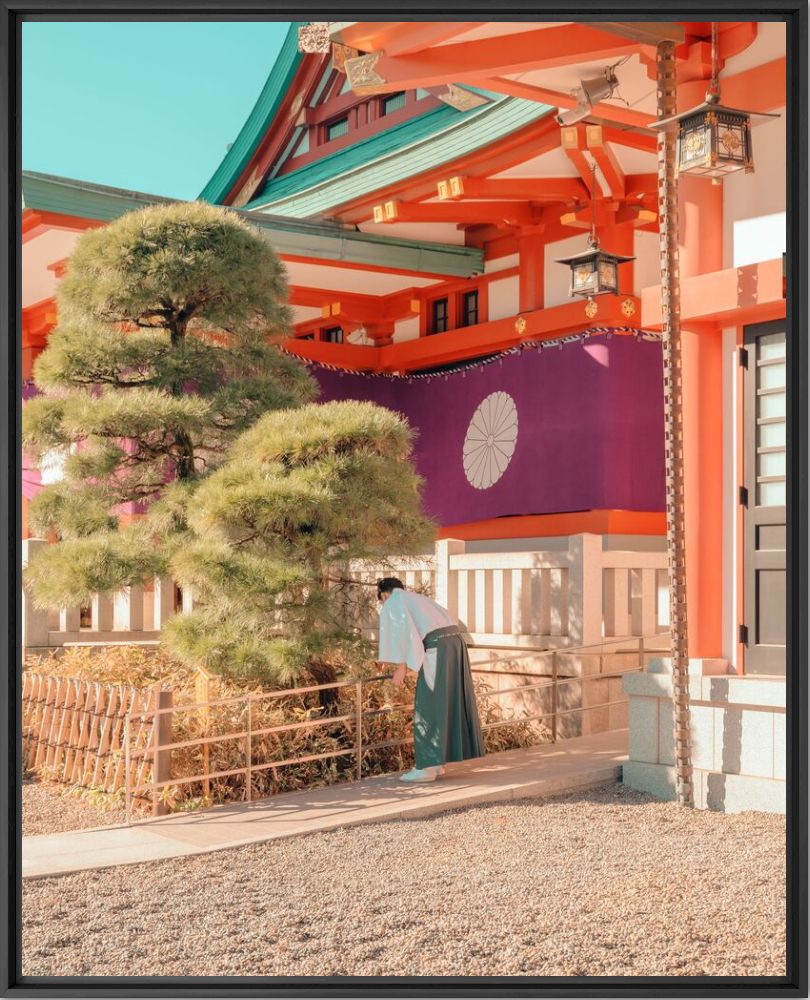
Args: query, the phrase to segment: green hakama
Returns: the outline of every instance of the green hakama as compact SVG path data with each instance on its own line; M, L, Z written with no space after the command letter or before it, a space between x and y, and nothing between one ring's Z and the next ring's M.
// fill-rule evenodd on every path
M436 649L436 666L433 690L428 684L422 667L418 673L414 706L414 732L415 766L420 769L482 756L485 752L481 727L476 702L468 652L459 626L449 626L429 632L424 638L425 650Z

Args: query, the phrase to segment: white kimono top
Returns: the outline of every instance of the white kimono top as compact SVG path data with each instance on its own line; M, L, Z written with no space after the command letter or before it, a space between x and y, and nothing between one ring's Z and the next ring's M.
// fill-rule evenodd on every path
M400 664L405 663L409 670L416 671L422 668L426 683L430 689L434 688L436 670L437 652L435 648L426 651L423 644L424 637L434 630L459 625L442 606L424 595L396 588L380 608L379 651L378 659L383 662Z

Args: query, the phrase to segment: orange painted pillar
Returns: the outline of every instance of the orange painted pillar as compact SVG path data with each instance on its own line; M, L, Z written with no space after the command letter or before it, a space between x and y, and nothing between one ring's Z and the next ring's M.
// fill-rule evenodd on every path
M723 414L722 331L711 324L686 324L682 330L684 471L689 656L696 658L722 657L723 587ZM679 180L679 258L681 279L721 270L723 230L722 187L706 179L683 176Z
M521 234L518 239L519 258L519 311L528 312L544 308L544 259L545 243L542 234Z

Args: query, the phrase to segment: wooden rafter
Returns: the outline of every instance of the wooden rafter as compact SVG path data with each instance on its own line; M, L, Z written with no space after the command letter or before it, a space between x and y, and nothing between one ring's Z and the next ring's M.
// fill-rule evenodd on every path
M594 27L621 37L633 40L645 45L656 45L662 41L672 41L680 45L685 39L685 30L682 24L678 22L658 21L618 21L616 22L588 22Z
M350 26L340 30L337 36L333 36L339 43L364 52L383 50L390 56L398 56L412 53L446 41L482 25L487 22L443 21L392 21L388 22L356 22Z
M577 103L577 97L570 94L530 84L502 76L481 80L481 86L499 93L550 105L559 109L566 110L575 107ZM596 117L622 125L647 130L655 117L618 105L610 104L604 101L595 104L590 117Z
M603 127L599 125L586 125L585 129L587 146L607 184L609 195L615 199L623 200L626 192L626 182L624 173L610 145L605 139Z
M357 60L347 60L346 68L354 90L363 93L379 93L445 84L449 81L461 83L533 70L558 67L588 61L620 57L637 51L637 43L582 24L572 24L552 28L538 29L485 39L452 43L407 56L393 57L381 49ZM351 63L358 64L350 70Z
M586 129L585 125L580 123L575 125L562 127L560 131L562 148L580 176L589 193L593 194L593 174L592 167L584 152L587 148Z

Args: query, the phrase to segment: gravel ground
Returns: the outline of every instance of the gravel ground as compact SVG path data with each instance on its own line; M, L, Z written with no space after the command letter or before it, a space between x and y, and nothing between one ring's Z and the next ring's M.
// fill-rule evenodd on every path
M483 806L421 819L363 826L203 856L24 883L24 975L365 975L597 975L785 975L785 818L760 812L734 815L689 811L612 784L547 800L526 800Z
M56 786L35 782L25 782L23 786L22 832L24 836L57 833L81 829L108 826L125 822L125 812L123 808L113 808L87 797L79 797L74 793L62 792Z

